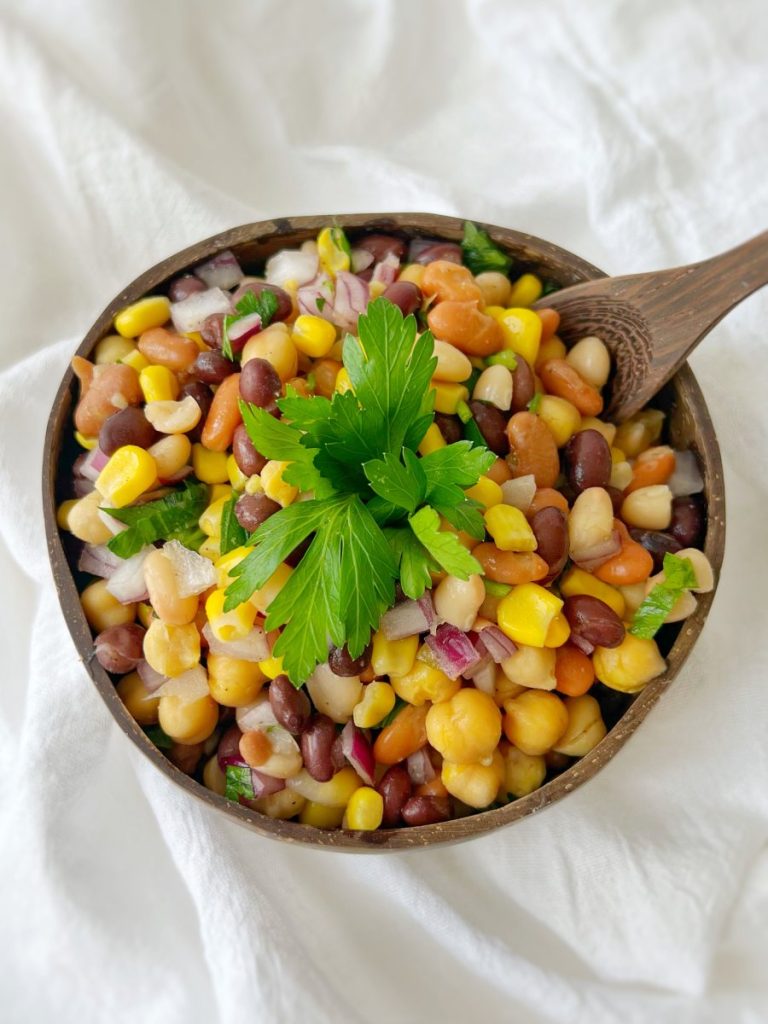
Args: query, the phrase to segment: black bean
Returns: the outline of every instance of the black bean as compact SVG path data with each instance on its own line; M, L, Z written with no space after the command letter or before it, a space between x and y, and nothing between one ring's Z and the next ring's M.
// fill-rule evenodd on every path
M340 648L332 647L328 661L330 667L335 675L348 677L360 675L370 664L371 648L370 643L358 658L353 659L350 654L346 645Z
M513 395L511 409L512 413L526 410L528 405L535 393L535 382L533 373L528 363L522 356L518 355L516 361L516 368L512 371L513 381Z
M450 801L447 797L429 796L411 796L402 808L401 814L405 823L412 826L432 824L448 820L451 815Z
M463 432L461 422L457 416L441 413L435 413L434 420L447 444L451 444L463 439Z
M401 763L389 767L379 781L376 787L383 799L383 815L382 824L386 827L393 827L401 823L402 809L411 796L412 788L412 783L406 766Z
M372 254L375 262L380 262L392 253L401 261L406 251L406 245L403 240L394 236L384 234L372 233L364 236L354 242L354 248L366 251Z
M269 688L269 698L271 707L277 721L289 732L294 735L300 734L309 721L311 713L311 705L305 692L294 687L286 675L280 674L271 681Z
M248 434L244 424L240 423L236 428L233 436L232 449L236 464L243 474L249 477L261 472L267 461L255 448Z
M235 365L218 350L213 349L199 353L192 367L192 372L198 379L206 384L213 385L219 384L235 371Z
M252 358L242 368L239 381L240 394L245 401L262 408L271 408L281 393L282 387L280 378L272 364L267 360L259 358Z
M480 401L472 400L469 405L475 421L489 449L497 455L502 457L509 453L509 442L506 431L508 419L498 408Z
M213 399L213 393L208 385L196 380L192 380L183 385L179 397L180 399L189 395L194 398L201 410L201 417L199 423L188 434L191 441L196 442L200 441L202 433Z
M293 311L291 299L288 293L283 289L276 285L265 282L255 281L242 283L233 294L233 303L237 304L245 294L250 293L258 297L262 292L269 291L274 295L277 301L277 309L270 322L284 321L290 317Z
M610 448L606 440L598 430L586 429L578 432L571 437L566 446L565 452L568 480L571 487L577 493L592 487L606 487L611 479L612 463Z
M129 406L109 416L104 422L99 433L99 448L107 455L111 455L119 448L125 445L133 445L146 449L156 442L160 436L147 419L142 409L134 406Z
M302 732L300 739L300 746L305 768L312 778L320 782L330 781L334 773L334 767L331 756L331 749L337 736L335 724L328 716L316 713L310 720Z
M200 333L204 341L210 346L216 349L221 349L222 345L224 314L219 313L208 316L200 329Z
M204 282L192 274L185 274L174 280L169 287L169 297L172 302L178 302L187 298L192 294L206 290L207 286Z
M404 316L414 313L422 306L422 292L414 283L406 281L397 281L387 287L383 294L384 297L399 307Z
M548 565L549 571L547 580L540 582L545 583L556 577L562 570L568 558L569 542L566 516L560 509L550 506L538 510L531 520L531 526L537 541L537 553Z
M632 538L643 546L653 556L654 572L660 572L663 567L663 558L666 553L676 553L682 549L682 544L670 534L665 532L631 528L629 531Z
M592 645L609 648L618 647L624 639L625 633L624 625L616 612L601 600L590 595L579 594L565 598L563 612L571 628L572 635L582 637Z
M244 494L236 502L234 511L238 522L247 532L251 533L257 529L263 522L280 509L280 505L263 494Z
M672 514L671 523L668 532L684 547L700 547L704 537L705 516L703 498L699 495L693 495L674 498L672 504Z

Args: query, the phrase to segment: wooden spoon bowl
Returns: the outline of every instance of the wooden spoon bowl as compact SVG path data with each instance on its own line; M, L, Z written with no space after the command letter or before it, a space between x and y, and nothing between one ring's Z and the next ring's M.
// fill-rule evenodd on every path
M78 585L83 583L67 536L60 534L56 522L56 507L71 479L71 466L79 451L72 438L71 415L76 398L76 380L68 368L58 390L47 426L43 472L44 516L50 560L64 616L80 656L105 704L123 732L161 772L197 799L260 834L286 841L343 850L368 851L415 848L468 839L516 822L558 800L589 779L619 751L678 674L703 627L714 593L701 595L695 613L678 627L666 627L668 670L633 698L605 690L600 697L610 730L605 738L588 754L532 794L502 807L439 824L374 832L324 831L294 822L273 820L220 797L177 769L149 739L128 712L116 692L114 682L93 657L93 638L79 602ZM142 274L110 302L87 333L77 353L88 358L100 339L111 332L115 312L146 294L163 289L184 270L222 250L231 249L247 269L260 268L267 257L281 248L300 245L332 220L353 236L366 231L394 232L406 238L422 236L457 241L462 237L462 220L434 215L399 213L287 218L250 224L229 230L177 253ZM717 578L723 557L725 533L724 489L719 447L704 399L692 372L685 364L653 404L669 412L669 440L676 447L694 449L702 467L708 517L705 550ZM559 247L529 235L491 225L482 225L496 242L519 263L564 287L606 276L599 269Z

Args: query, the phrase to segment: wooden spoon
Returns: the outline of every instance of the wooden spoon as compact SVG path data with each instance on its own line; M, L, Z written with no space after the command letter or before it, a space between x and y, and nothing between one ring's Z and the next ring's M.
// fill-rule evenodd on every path
M587 281L547 296L536 303L537 308L555 308L562 316L562 325L558 333L568 342L593 334L604 341L614 357L615 368L606 416L614 420L623 420L640 410L676 372L694 348L733 307L768 282L768 231L726 252L704 261L668 270Z

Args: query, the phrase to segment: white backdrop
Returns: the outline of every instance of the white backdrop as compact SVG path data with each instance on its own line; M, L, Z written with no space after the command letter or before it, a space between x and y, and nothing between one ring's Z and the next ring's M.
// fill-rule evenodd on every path
M728 492L728 545L720 590L704 635L678 681L625 750L591 783L538 818L461 847L384 857L362 857L287 848L249 834L194 805L144 764L108 718L73 650L56 602L45 553L38 493L43 427L55 386L77 341L109 298L145 267L185 245L231 225L280 214L409 209L453 213L519 228L551 239L617 274L695 260L743 240L768 222L767 8L759 1L547 3L428 0L131 1L2 0L0 4L0 106L3 116L0 377L0 580L5 660L0 693L0 1014L6 1022L295 1022L448 1022L746 1024L768 1020L768 904L765 604L768 416L765 325L768 293L751 298L714 332L693 360L720 434Z

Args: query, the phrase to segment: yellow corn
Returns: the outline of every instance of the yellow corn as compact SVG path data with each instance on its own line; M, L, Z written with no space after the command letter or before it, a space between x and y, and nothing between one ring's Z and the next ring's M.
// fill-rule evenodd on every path
M318 254L322 268L333 277L340 271L350 271L350 257L343 230L335 227L328 227L321 230L317 239Z
M213 503L223 497L229 499L233 492L231 485L227 483L218 483L209 486L209 504Z
M224 506L229 499L226 495L208 505L198 520L198 524L201 530L209 537L219 537L221 530L221 519Z
M154 613L151 605L145 601L138 604L137 612L137 616L141 625L143 625L145 629L148 629L154 617Z
M408 672L402 675L390 675L391 685L397 696L411 704L418 706L427 702L436 703L450 699L461 688L461 680L451 678L439 669L417 658Z
M448 446L436 423L432 423L427 430L423 438L418 447L419 453L423 456L439 449Z
M390 684L380 681L374 681L365 686L363 697L353 710L353 719L356 726L363 729L373 728L394 709L396 697L395 692Z
M426 266L421 264L412 263L405 266L400 272L398 276L398 281L407 281L416 284L420 289Z
M230 483L235 491L242 492L246 485L248 478L240 469L233 454L227 457L227 471Z
M78 503L79 499L67 499L58 506L57 513L57 523L60 528L65 530L69 529L68 521L69 513Z
M93 450L98 444L98 438L85 437L80 431L75 431L74 435L77 442L81 447L87 450Z
M146 403L157 401L167 401L176 400L179 392L179 386L177 378L169 368L164 366L150 364L139 372L139 383Z
M269 498L277 502L284 507L290 505L298 495L298 488L284 481L283 476L285 470L291 463L283 461L271 460L263 467L260 476L264 492Z
M606 440L609 446L612 446L618 430L614 424L606 422L594 417L584 417L581 422L581 430L593 429L598 431Z
M258 667L269 680L273 679L284 672L282 657L271 657L258 663Z
M319 358L326 356L336 341L336 330L333 324L319 316L308 314L299 315L293 325L292 341L299 351L312 358Z
M136 338L144 332L152 328L163 326L170 318L170 302L166 296L150 296L130 305L117 314L114 321L115 330L124 338Z
M556 648L562 646L569 638L571 631L570 626L565 616L561 613L553 619L548 628L544 644L545 648Z
M317 828L330 830L340 826L344 817L345 811L344 807L330 807L311 801L306 801L299 815L300 824L308 825Z
M563 601L550 591L534 583L526 583L517 586L500 601L497 613L499 626L506 635L515 642L535 647L545 646L550 625L562 610Z
M540 318L534 311L523 308L510 308L503 310L500 314L492 313L500 324L504 337L504 347L525 358L531 367L535 365L539 350L542 326ZM497 309L492 307L485 312Z
M543 288L541 280L535 275L530 273L526 273L516 280L512 286L511 294L509 300L509 305L516 307L529 307L540 298Z
M122 361L125 356L137 349L134 342L119 335L112 334L105 337L98 343L94 351L93 361L98 365L116 363Z
M573 567L560 580L559 589L564 598L579 595L589 595L597 598L609 606L622 619L625 611L625 600L621 593L615 588L603 582L584 570Z
M136 347L121 359L120 362L133 368L139 374L150 365L149 361Z
M344 366L338 371L335 383L335 391L341 394L352 390L352 386L348 371Z
M206 615L216 638L224 642L245 637L253 628L256 614L256 610L250 602L245 602L228 612L223 611L226 597L224 589L218 588L211 593L206 601L205 607Z
M201 352L204 351L210 351L210 346L206 344L199 332L185 332L183 336L195 342Z
M214 537L207 537L198 550L199 554L215 562L220 555L220 537L216 536Z
M245 493L250 495L257 494L264 494L264 487L260 477L258 474L254 474L247 479L245 486Z
M435 393L435 403L434 407L436 412L452 415L456 414L459 403L468 401L469 391L465 386L459 383L433 380L431 385Z
M654 640L640 638L628 633L618 647L609 649L597 646L593 655L593 662L597 678L611 688L627 693L633 693L643 689L645 685L665 671L666 665Z
M612 464L615 465L625 462L627 458L626 454L619 448L611 445L610 450Z
M95 485L97 490L112 507L121 508L130 504L153 485L157 478L157 468L154 460L145 449L132 445L125 445L117 450L111 457L97 479Z
M264 614L272 602L285 585L294 571L288 564L282 563L260 590L255 591L251 596L250 601L259 613Z
M581 428L581 416L578 410L572 403L560 397L544 394L541 399L537 413L549 428L558 447L564 446L571 437L575 433Z
M216 560L215 565L218 575L218 586L225 589L236 577L230 575L232 569L253 551L253 547L242 546L230 551Z
M503 504L497 504L486 510L484 517L487 529L498 548L505 551L526 552L536 551L537 545L536 538L530 525L521 510L514 506Z
M380 630L374 634L371 661L372 668L376 676L404 676L411 670L415 661L419 643L418 636L407 637L399 640L388 640Z
M199 443L195 443L192 448L192 462L195 475L199 480L209 484L223 484L229 482L229 478L227 461L228 457L226 452L214 452Z
M477 483L472 487L465 491L466 496L477 501L487 509L489 509L503 502L503 494L500 485L486 476L480 476Z
M373 831L381 825L383 817L383 797L374 789L367 786L362 786L353 793L347 806L345 818L347 828L352 830Z

